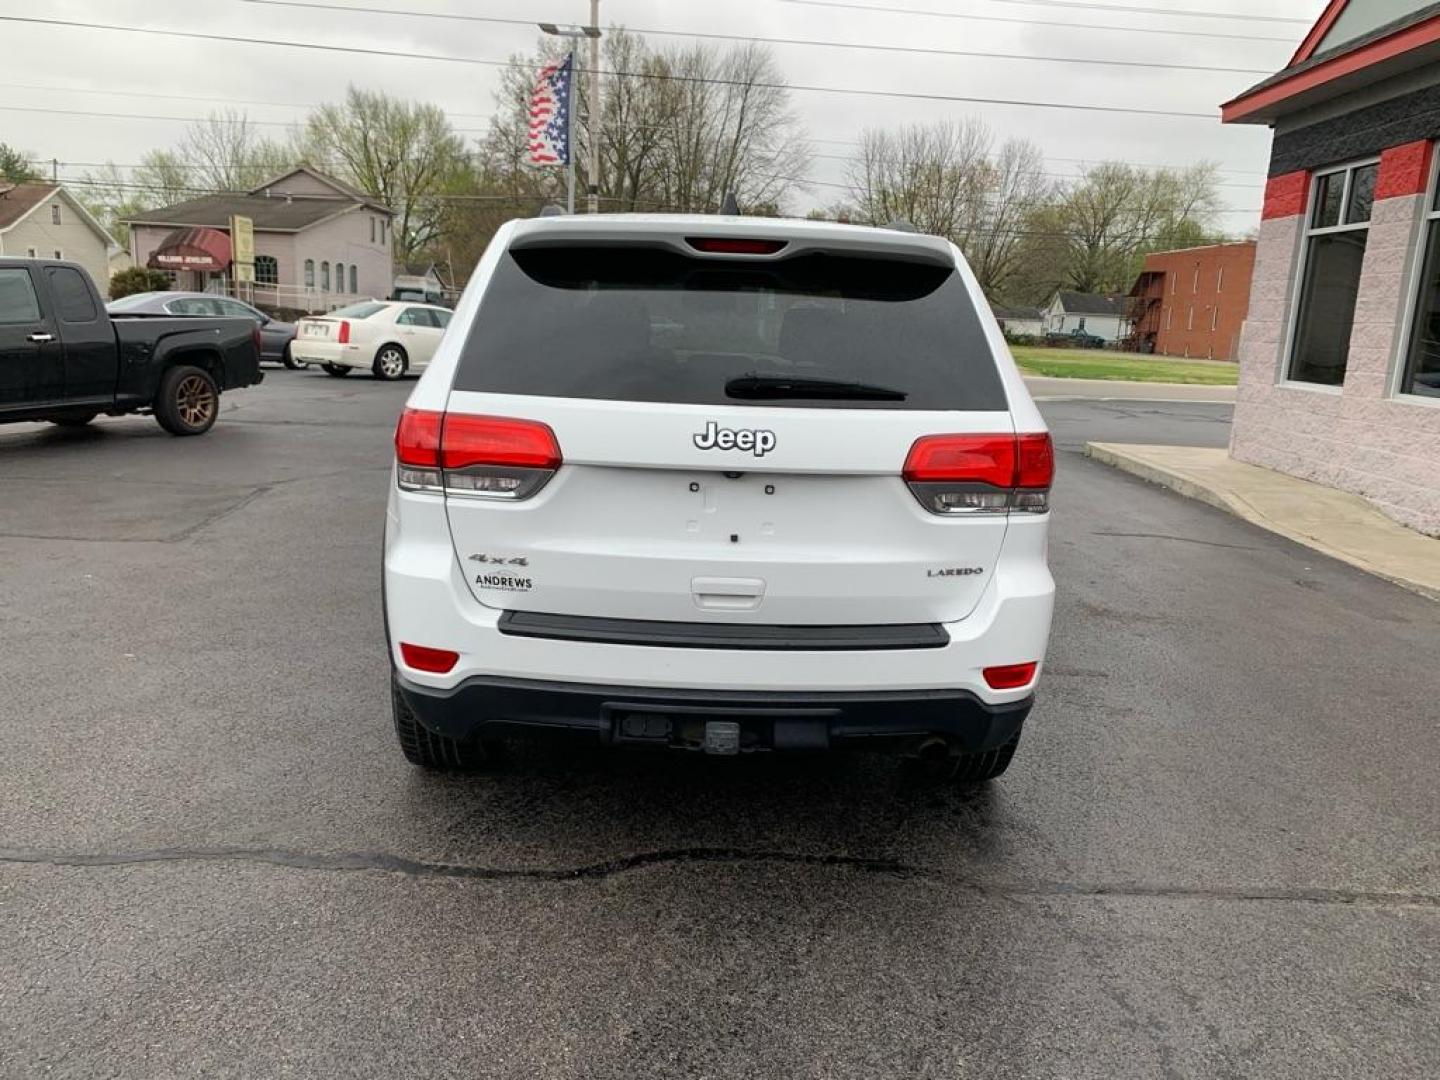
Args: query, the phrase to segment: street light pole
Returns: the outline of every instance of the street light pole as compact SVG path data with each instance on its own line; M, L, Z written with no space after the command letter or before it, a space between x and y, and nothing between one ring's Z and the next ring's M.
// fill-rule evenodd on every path
M589 143L588 194L588 213L599 213L600 154L599 150L600 130L603 117L601 102L599 0L590 0L590 23L587 29L590 37L590 112L588 120Z
M598 125L599 103L599 49L598 0L591 0L591 24L583 27L576 26L562 27L552 23L539 23L539 28L548 35L577 40L583 38L590 38L591 97L592 101L588 123L589 147L589 179L588 209L590 213L598 212L599 129ZM575 148L571 137L568 164L568 212L574 214L575 160ZM574 62L575 52L572 47L572 65L569 89L569 132L574 135L574 89L577 72Z

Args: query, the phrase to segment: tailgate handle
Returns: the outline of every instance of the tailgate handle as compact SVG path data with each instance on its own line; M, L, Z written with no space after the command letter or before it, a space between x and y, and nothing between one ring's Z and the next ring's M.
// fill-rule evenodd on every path
M713 610L753 610L759 607L764 595L765 583L762 579L742 578L705 577L692 579L692 597L699 608Z

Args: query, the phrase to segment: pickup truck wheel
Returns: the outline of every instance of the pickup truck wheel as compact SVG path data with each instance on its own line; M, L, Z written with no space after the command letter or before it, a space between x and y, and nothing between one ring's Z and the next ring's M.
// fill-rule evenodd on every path
M351 368L343 365L328 363L321 364L323 370L329 375L336 377L344 377L350 374Z
M162 378L154 405L155 417L162 427L173 435L182 436L202 434L210 429L218 416L219 389L213 377L206 371L197 367L182 365L169 369Z
M387 381L393 381L399 379L404 374L408 367L408 359L406 353L399 345L387 344L377 352L372 369L376 378Z
M497 755L498 745L490 741L461 741L434 733L419 722L392 679L392 709L395 727L402 752L409 762L424 769L435 771L461 772L474 771L492 762Z
M87 425L94 420L97 414L91 413L92 414L75 415L62 417L52 418L51 423L64 428L79 428Z

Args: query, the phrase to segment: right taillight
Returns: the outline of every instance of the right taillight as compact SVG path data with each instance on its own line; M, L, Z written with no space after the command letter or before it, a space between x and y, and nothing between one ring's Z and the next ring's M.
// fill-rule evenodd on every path
M402 413L396 432L397 482L402 489L514 501L531 497L545 485L562 463L560 448L552 429L541 421L406 409Z
M980 434L925 435L912 445L902 473L914 496L930 512L941 515L986 514L1015 512L1042 513L1048 511L1048 496L1053 476L1053 449L1049 433L1029 433L1016 435Z

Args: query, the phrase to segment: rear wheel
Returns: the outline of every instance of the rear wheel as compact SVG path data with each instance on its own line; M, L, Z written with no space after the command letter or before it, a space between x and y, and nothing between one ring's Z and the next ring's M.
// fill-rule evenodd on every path
M183 365L169 369L162 378L154 405L154 415L162 427L173 435L184 436L203 434L212 427L217 417L220 391L214 379L207 371L193 366Z
M84 414L52 418L51 423L64 428L78 428L86 426L94 420L97 413Z
M349 375L351 370L348 366L330 363L321 364L323 370L329 375L336 377L344 377Z
M299 362L294 359L290 344L287 344L282 355L282 362L287 369L294 370L303 370L307 365Z
M392 710L396 732L403 755L413 764L429 770L455 772L474 771L493 761L498 752L498 744L486 741L461 741L432 732L421 723L410 708L392 678Z
M372 369L376 378L388 381L393 381L400 378L405 372L408 366L408 359L405 352L399 345L387 344L377 352Z

